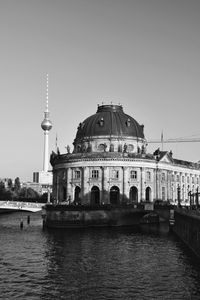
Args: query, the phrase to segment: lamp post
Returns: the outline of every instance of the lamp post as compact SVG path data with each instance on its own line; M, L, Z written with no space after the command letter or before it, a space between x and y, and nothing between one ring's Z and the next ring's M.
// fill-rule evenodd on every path
M196 208L200 207L199 206L198 196L199 197L198 187L197 186L196 193L196 200L195 198L196 202Z
M156 200L158 200L158 164L159 158L157 154L156 159Z
M190 207L191 210L192 202L191 195L191 191L189 191L188 193L189 197Z

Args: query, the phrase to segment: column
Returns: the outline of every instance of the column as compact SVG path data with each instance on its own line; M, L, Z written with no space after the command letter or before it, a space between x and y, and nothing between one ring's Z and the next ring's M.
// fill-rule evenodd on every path
M145 169L142 167L140 168L141 172L141 186L140 184L141 188L141 192L140 190L141 196L140 202L141 201L145 201Z
M88 167L82 167L82 182L81 186L82 202L84 204L90 204L90 198L89 196L91 192L91 190L89 194L88 187L88 182L89 178L88 169L89 171Z
M108 184L107 182L109 177L108 174L108 167L102 167L102 184L101 199L101 203L108 204L109 202L109 197Z
M66 190L67 200L69 201L69 205L73 200L72 191L72 187L71 183L72 179L72 170L71 168L67 168L66 171L66 186L67 192Z
M127 179L128 172L127 174L128 167L122 167L123 174L122 187L122 201L126 203L129 202L129 199L127 191L127 187L128 177Z

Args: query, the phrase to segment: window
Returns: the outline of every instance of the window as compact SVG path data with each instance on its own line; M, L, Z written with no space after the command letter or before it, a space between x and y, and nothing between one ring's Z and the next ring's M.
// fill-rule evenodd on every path
M128 150L128 152L132 152L134 150L134 146L131 144L129 144L127 148Z
M80 170L75 170L74 175L75 179L80 179Z
M177 174L176 178L179 183L180 178L181 177Z
M151 179L151 172L149 171L147 171L146 176L148 181L152 180Z
M162 187L162 199L164 202L165 198L165 187Z
M102 152L105 151L106 151L107 146L105 142L104 144L99 144L98 146L98 150Z
M133 179L137 179L137 171L131 170L130 173L130 178Z
M174 181L174 174L172 174L172 181Z
M119 171L117 170L112 170L112 178L118 179L119 177Z
M104 126L104 119L102 117L98 122L99 126L102 127Z
M185 178L186 177L182 176L182 182L184 182Z
M92 170L92 178L98 178L99 176L99 170Z
M192 184L194 184L194 177L192 177Z
M199 184L199 178L197 176L197 184Z
M165 173L162 173L162 178L161 176L162 181L165 181Z
M187 178L187 183L191 182L190 181L189 175Z

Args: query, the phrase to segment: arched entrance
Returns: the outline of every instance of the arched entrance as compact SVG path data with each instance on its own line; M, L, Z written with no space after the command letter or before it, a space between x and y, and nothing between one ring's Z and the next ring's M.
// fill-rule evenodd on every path
M75 191L74 198L74 202L77 204L81 204L81 197L80 199L81 188L78 186L76 186Z
M133 185L130 189L129 196L130 202L133 203L137 203L138 201L138 189L134 186Z
M96 205L100 204L100 191L98 187L97 186L93 186L91 190L91 205Z
M112 186L110 190L110 204L116 205L119 204L119 188L116 186Z
M145 193L145 199L148 203L149 202L151 201L151 188L149 187L147 187Z

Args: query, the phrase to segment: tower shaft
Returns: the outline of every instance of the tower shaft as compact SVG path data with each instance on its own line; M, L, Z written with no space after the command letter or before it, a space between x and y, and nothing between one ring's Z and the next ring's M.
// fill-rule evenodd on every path
M49 156L49 132L50 131L46 130L44 132L44 150L43 165L43 170L44 172L48 172Z

